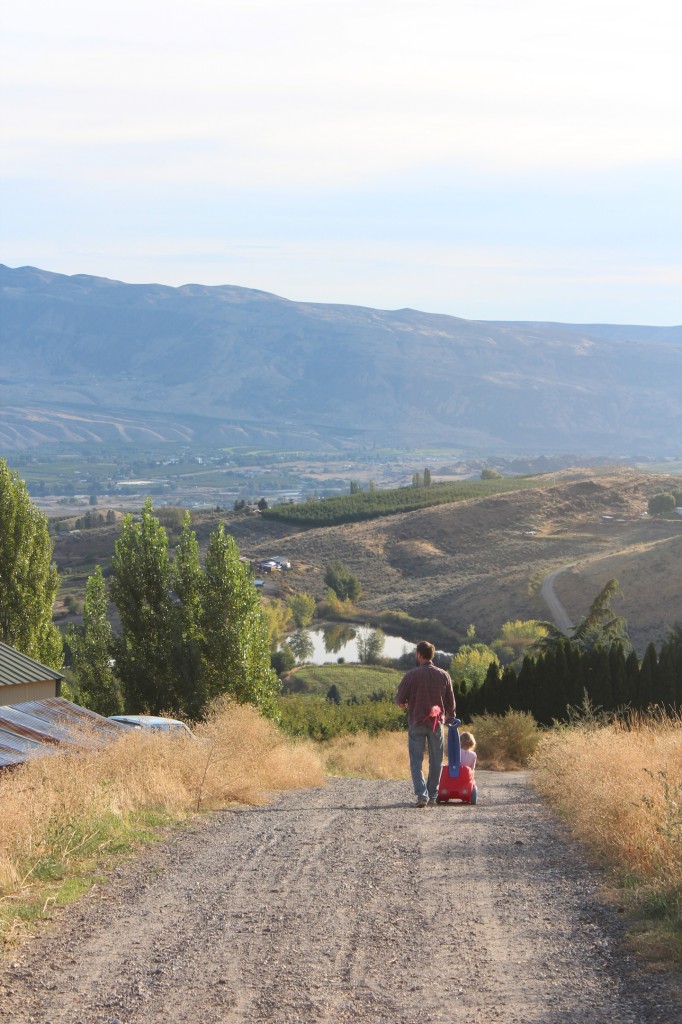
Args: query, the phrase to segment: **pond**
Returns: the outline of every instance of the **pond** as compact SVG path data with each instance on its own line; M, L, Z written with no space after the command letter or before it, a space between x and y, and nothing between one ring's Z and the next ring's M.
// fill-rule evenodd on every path
M358 641L366 643L369 636L375 632L373 628L356 624L342 623L327 623L299 630L286 639L297 655L297 660L318 665L337 662L341 659L346 662L359 662ZM378 656L386 658L399 658L404 654L414 650L416 645L401 637L385 634L385 642Z

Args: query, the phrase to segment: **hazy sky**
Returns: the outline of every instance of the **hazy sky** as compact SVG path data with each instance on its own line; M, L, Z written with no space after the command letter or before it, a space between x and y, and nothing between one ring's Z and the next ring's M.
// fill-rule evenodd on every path
M256 0L121 0L112 5L82 0L24 0L4 6L0 54L2 262L137 282L235 284L258 288L294 299L396 308L405 306L477 319L518 319L682 324L682 6L678 0Z

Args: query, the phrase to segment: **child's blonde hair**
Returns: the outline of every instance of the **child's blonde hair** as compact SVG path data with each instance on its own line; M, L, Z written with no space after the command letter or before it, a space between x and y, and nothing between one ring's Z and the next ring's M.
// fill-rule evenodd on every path
M468 732L464 731L460 733L460 746L467 750L471 750L475 749L476 745L476 741L473 735Z

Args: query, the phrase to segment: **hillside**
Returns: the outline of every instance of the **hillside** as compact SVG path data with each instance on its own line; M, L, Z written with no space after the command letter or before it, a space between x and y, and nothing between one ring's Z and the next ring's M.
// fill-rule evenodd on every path
M308 530L250 517L222 517L244 554L254 557L285 555L295 567L286 577L286 586L324 596L324 567L335 558L345 562L360 579L364 590L362 605L370 610L399 609L417 617L435 618L462 635L473 622L481 639L491 640L506 619L548 617L548 611L539 595L540 580L552 569L574 565L558 577L555 590L573 620L577 622L608 578L618 577L623 594L613 605L627 619L631 636L640 654L649 641L659 642L667 626L682 617L679 602L679 581L682 570L682 521L641 518L650 496L671 484L669 478L625 471L570 473L540 481L536 488L391 516L380 520ZM71 568L81 572L112 551L117 529L110 527L57 538L55 555L60 570ZM217 515L200 516L194 528L204 545ZM278 577L267 585L270 592L285 583Z
M169 441L305 449L367 445L420 446L449 445L490 452L570 452L575 454L646 455L676 454L682 411L682 328L471 321L407 309L390 311L359 307L292 302L266 292L234 287L134 285L83 275L68 277L33 268L0 268L0 449L14 450L51 442L82 443Z

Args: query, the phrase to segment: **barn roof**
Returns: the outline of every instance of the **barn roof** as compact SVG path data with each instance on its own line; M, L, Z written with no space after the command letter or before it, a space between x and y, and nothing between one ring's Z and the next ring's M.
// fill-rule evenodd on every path
M0 642L0 686L7 686L47 681L52 680L60 681L65 677L60 673L23 654L7 644Z
M36 756L43 756L53 753L60 747L87 749L99 748L119 737L124 727L62 698L25 702L0 707L0 767L16 765Z

